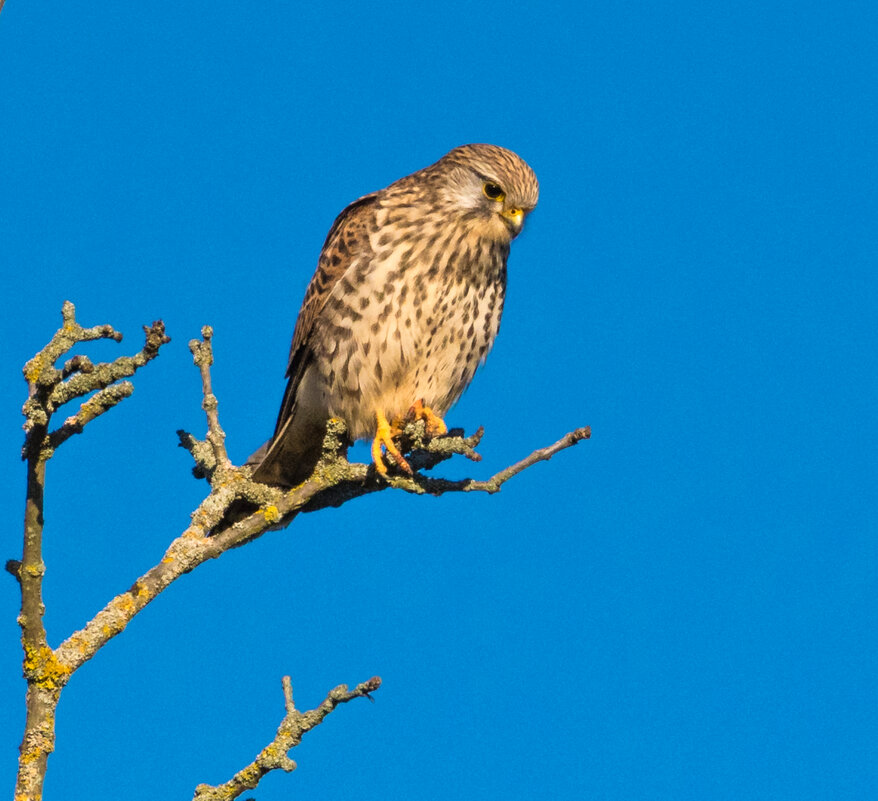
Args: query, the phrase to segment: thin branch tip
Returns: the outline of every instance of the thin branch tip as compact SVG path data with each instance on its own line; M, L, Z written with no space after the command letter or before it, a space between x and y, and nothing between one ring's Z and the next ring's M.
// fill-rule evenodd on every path
M356 691L373 703L376 701L371 694L381 687L381 677L375 676L365 682L364 682L357 686Z
M171 338L166 333L164 322L161 320L156 320L149 326L144 325L143 330L146 338L145 351L153 352L157 352L159 347L170 342Z
M293 696L291 680L291 676L284 676L282 679L282 686L287 714L290 715L296 712Z

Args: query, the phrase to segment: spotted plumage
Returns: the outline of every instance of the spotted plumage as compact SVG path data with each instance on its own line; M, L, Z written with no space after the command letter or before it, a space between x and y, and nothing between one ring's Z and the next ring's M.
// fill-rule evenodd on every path
M345 420L351 439L374 439L373 454L382 473L381 446L385 446L399 466L407 467L390 440L388 422L401 418L420 400L432 421L442 417L465 390L490 349L499 328L506 283L506 264L511 240L520 232L524 217L537 205L539 185L531 168L511 150L478 143L455 148L437 162L349 205L336 219L325 240L316 271L307 290L293 336L287 374L289 379L273 438L250 458L256 480L288 487L306 478L319 456L326 422L332 416Z

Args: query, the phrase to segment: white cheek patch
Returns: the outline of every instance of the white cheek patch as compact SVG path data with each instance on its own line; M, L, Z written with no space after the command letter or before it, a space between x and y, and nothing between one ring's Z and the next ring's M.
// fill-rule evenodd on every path
M482 182L474 175L469 173L464 176L460 176L458 180L451 182L443 188L444 199L459 210L474 210L482 208L485 200L482 190Z
M448 198L455 207L464 210L474 210L480 208L482 204L482 199L472 187L455 187L449 190Z

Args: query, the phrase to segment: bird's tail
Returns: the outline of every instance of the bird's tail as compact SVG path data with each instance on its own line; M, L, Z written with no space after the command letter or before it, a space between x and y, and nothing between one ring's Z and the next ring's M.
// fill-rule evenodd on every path
M308 478L319 460L326 431L326 424L295 424L294 414L275 436L263 445L248 458L246 464L254 468L253 479L259 482L289 488L296 486Z

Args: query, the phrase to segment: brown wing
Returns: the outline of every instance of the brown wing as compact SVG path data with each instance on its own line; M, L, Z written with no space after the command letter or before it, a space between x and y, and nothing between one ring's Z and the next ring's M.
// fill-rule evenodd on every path
M326 237L318 262L318 266L306 292L296 325L291 345L287 376L291 377L294 372L296 356L309 337L314 322L333 288L350 266L355 256L360 256L370 249L368 234L374 219L377 192L365 196L348 205L336 218Z
M287 373L289 379L276 424L275 437L279 434L292 411L299 382L313 354L309 342L314 324L334 287L342 278L356 258L368 257L371 250L369 235L374 223L377 193L364 196L348 205L336 218L326 237L318 262L317 268L308 287L297 320L291 345Z
M258 481L285 486L294 486L307 478L320 456L325 429L325 420L320 423L298 413L296 401L298 389L308 367L314 357L312 338L315 325L333 289L355 262L371 255L369 234L374 226L377 194L371 194L357 200L344 209L334 222L325 240L316 271L308 287L297 321L292 341L287 373L288 381L273 437L247 460L247 464L254 467L254 478Z

